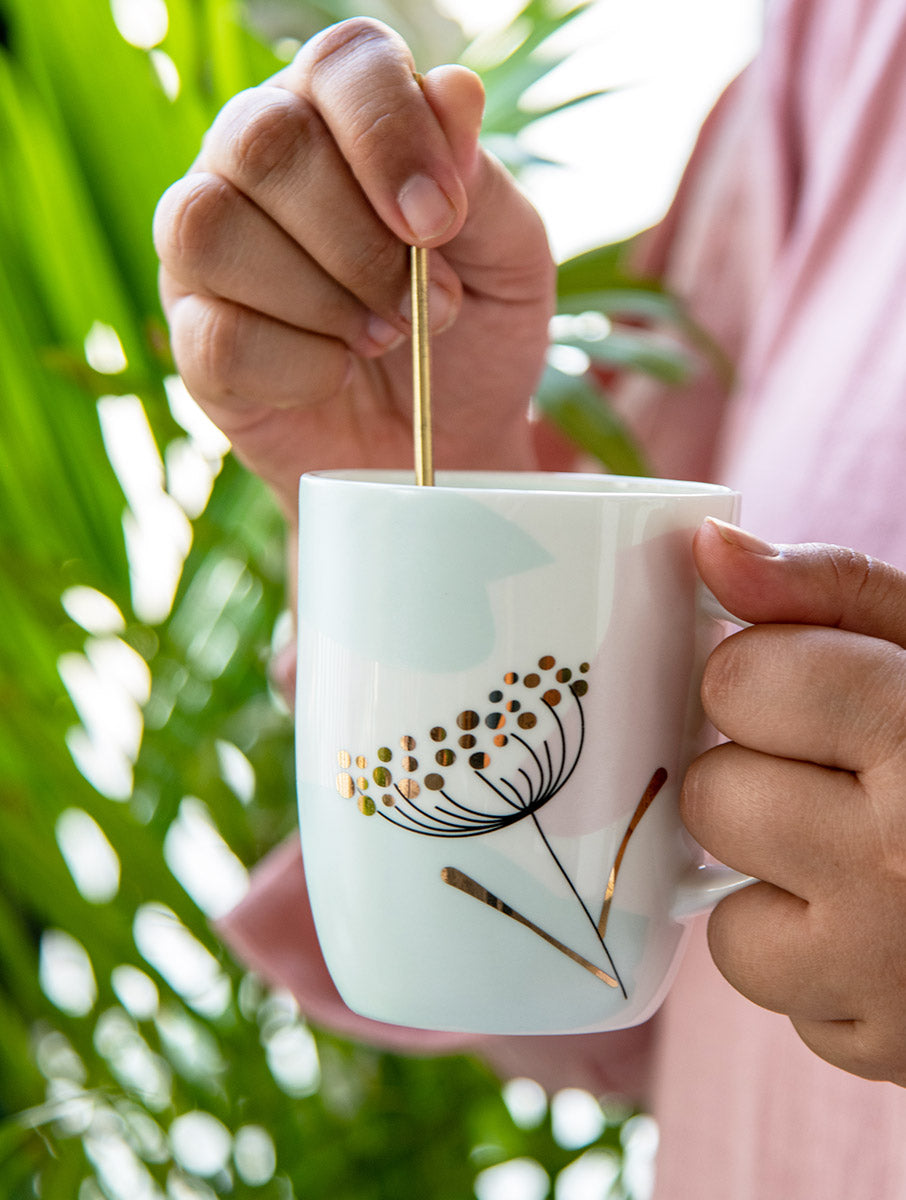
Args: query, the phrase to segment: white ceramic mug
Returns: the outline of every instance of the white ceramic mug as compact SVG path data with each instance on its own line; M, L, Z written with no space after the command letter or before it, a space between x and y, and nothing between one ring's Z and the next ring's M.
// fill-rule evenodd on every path
M627 1027L645 1020L660 1004L675 972L689 917L750 880L723 867L707 866L678 819L677 798L685 767L700 747L703 719L698 693L703 661L719 635L712 602L695 576L691 537L706 515L735 520L739 497L727 488L697 483L573 474L440 472L435 487L416 487L404 471L338 471L303 475L300 487L299 622L297 765L302 847L317 932L331 974L347 1005L364 1016L415 1027L488 1033L574 1033Z

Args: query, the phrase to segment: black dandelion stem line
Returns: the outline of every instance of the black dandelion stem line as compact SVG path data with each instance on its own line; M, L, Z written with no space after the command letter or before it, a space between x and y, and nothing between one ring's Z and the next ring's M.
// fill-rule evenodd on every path
M426 836L437 837L468 837L487 834L500 828L500 818L491 818L483 822L469 820L456 824L452 822L440 822L428 817L428 821L422 821L397 805L393 813L379 812L379 815L390 823L413 832L422 833Z
M436 838L461 839L482 836L499 828L496 824L485 827L467 828L460 830L435 830L412 818L407 818L411 824L396 819L381 811L380 816L391 824L410 832L416 832L424 836Z
M544 832L536 812L531 812L532 820L547 850L585 914L606 957L624 997L628 999L628 994L604 939L598 928L598 923L592 915L585 902L556 853Z
M546 739L543 744L547 761L549 776L548 782L544 784L544 788L545 792L549 792L553 785L553 766L549 741Z
M514 740L518 742L528 751L538 768L539 772L539 792L544 794L545 788L545 779L544 770L541 762L531 745L520 735L514 733L512 736ZM534 785L532 785L527 773L523 771L527 780L529 780L531 790L534 794Z
M399 785L393 785L400 796L403 803L417 812L427 821L437 825L443 825L458 830L468 825L479 823L460 818L455 821L448 821L443 818L435 816L436 809L432 812L425 811L403 792ZM406 819L417 825L430 829L430 825L424 826L408 813L401 810L401 806L397 806L397 812ZM494 826L488 822L487 814L481 814L475 813L476 817L490 829ZM391 819L388 814L383 814L387 819Z
M575 697L579 714L580 726L578 746L571 765L566 775L562 780L558 780L557 786L555 792L560 790L564 787L575 770L582 753L584 747L585 735L586 730L585 725L584 712L578 696Z
M509 780L501 776L499 781L510 789L518 799L519 803L518 805L511 801L507 801L512 807L517 808L520 812L524 812L527 807L531 802L531 796L528 802L523 797L518 788Z
M442 817L435 815L439 810L426 811L418 805L410 798L403 796L403 802L428 821L440 825L447 826L453 828L459 828L468 823L462 819L458 819L454 821L448 820ZM397 805L397 810L400 811L400 805Z
M555 721L559 732L560 748L560 761L556 781L552 780L550 796L552 796L559 790L561 777L565 766L567 754L567 742L564 727L559 717L554 708L547 700L542 697L542 701L551 713ZM545 745L549 744L546 740Z
M441 789L440 793L447 801L463 811L481 819L486 819L489 814L469 808L451 797L445 790Z

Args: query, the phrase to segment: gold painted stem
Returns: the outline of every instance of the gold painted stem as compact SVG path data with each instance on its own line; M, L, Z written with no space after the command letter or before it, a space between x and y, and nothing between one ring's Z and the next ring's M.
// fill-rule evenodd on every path
M517 922L540 937L550 945L612 988L616 988L618 984L617 980L585 958L562 943L463 872L455 867L444 867L441 872L441 877L445 883L469 895Z
M417 485L430 486L434 484L433 456L431 422L430 369L430 353L428 327L428 253L426 249L412 246L411 252L412 341L413 357L413 416L415 447L415 472Z
M663 768L658 768L651 778L633 814L620 845L608 879L598 925L598 931L601 938L605 937L613 897L617 879L629 841L653 800L666 782L668 772Z

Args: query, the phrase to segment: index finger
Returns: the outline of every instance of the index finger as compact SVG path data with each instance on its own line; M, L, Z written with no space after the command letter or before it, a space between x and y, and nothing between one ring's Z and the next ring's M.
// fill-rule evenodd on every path
M366 18L354 18L330 27L307 43L289 66L272 81L307 99L318 111L365 194L384 223L407 243L432 246L453 236L461 227L466 215L466 194L442 127L422 92L410 51L399 35L380 22Z

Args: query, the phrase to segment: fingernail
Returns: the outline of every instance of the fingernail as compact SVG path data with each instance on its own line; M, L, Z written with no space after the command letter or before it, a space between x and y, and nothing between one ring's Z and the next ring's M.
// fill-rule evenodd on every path
M428 176L417 174L410 178L399 192L398 203L403 216L414 238L420 242L430 240L444 233L455 219L456 211L450 200L438 185Z
M724 541L735 547L758 556L767 557L776 557L779 553L778 548L747 531L737 526L709 516L706 521L714 526Z
M449 323L454 313L454 297L445 289L435 282L429 281L427 295L429 323L432 332L442 332ZM400 305L400 315L410 324L412 320L412 301L411 290L407 290Z
M366 321L365 332L367 338L375 348L383 353L405 340L405 335L388 322L376 314L371 313Z

